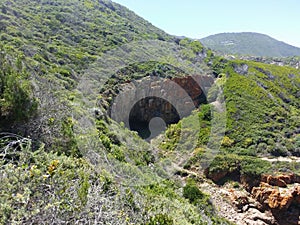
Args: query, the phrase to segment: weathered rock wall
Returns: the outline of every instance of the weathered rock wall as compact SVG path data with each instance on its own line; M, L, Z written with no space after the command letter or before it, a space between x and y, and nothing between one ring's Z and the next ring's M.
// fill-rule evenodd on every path
M163 119L167 124L176 123L178 120L191 114L192 110L196 109L201 103L206 102L206 90L212 85L214 81L213 77L207 76L185 76L187 77L174 78L170 79L155 77L148 77L120 85L118 94L112 103L110 112L111 118L118 122L124 122L127 127L130 127L130 121L142 122L149 123L152 118L159 117Z

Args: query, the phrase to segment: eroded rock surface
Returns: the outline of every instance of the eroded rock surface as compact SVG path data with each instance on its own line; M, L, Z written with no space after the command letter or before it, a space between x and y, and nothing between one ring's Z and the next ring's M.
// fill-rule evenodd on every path
M284 225L295 225L300 224L300 191L299 176L294 174L282 174L284 175L271 176L273 175L263 176L262 181L258 187L254 187L251 192L254 198L259 202L265 207L271 210L279 224Z
M215 205L220 205L223 198L227 199L231 206L225 204L221 210L221 215L230 220L238 224L267 224L290 225L300 225L300 176L292 173L290 174L268 175L262 175L260 179L255 179L241 175L238 180L245 189L246 190L235 189L233 188L229 189L224 186L219 186L219 190L217 189L208 192L213 196L214 199L219 198L219 202ZM217 183L226 176L229 174L224 171L217 171L219 172L207 174L211 180ZM235 213L231 210L224 210L224 206L226 208L234 207L236 212Z
M205 183L201 185L202 190L210 194L213 204L214 204L219 215L234 223L238 225L278 225L275 218L270 211L263 209L261 204L254 199L251 194L246 191L242 189L235 189L230 187L224 186L219 186L212 184Z
M178 122L182 118L191 114L192 110L199 108L200 104L206 102L206 96L205 94L206 88L210 88L214 81L213 77L207 76L193 75L195 76L177 77L173 78L147 77L120 85L118 94L113 101L111 105L111 118L118 122L123 122L127 127L131 128L130 121L134 121L133 125L140 125L147 128L149 123L153 118L158 117L162 118L167 125ZM138 131L138 127L133 130Z

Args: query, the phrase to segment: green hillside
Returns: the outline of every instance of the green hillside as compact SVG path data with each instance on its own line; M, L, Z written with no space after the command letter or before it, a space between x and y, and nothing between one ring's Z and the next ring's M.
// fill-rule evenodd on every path
M300 92L300 69L284 66L278 66L250 61L226 60L196 41L187 38L181 39L169 35L155 27L126 8L108 0L0 0L0 203L0 224L141 224L145 225L164 224L233 224L217 214L218 208L212 202L210 195L200 189L201 183L213 184L199 170L205 169L208 173L221 170L236 171L252 179L281 170L300 173L299 163L286 164L264 162L261 157L300 156ZM151 88L158 88L159 96L177 99L183 96L197 102L195 109L183 118L169 122L165 133L148 141L142 140L140 133L130 130L125 121L117 122L112 119L117 99L121 95L118 115L122 117L129 104L130 96L129 91L135 88L143 94L150 79L177 84L182 88L164 89L156 83L151 83ZM197 74L203 85L189 84L191 76ZM167 115L174 113L173 108L159 100ZM183 111L189 105L184 101ZM146 106L141 100L138 105Z
M241 33L222 33L213 35L203 38L200 40L203 45L221 53L228 54L246 55L257 56L279 57L300 56L300 48L290 45L263 34L247 32L243 32Z
M253 173L256 176L262 173L272 173L279 170L291 170L299 173L299 164L283 165L280 162L270 165L266 162L255 160L264 157L295 156L299 157L300 150L299 141L300 114L299 105L300 71L294 68L271 65L254 62L237 60L228 61L221 58L217 61L215 69L218 74L215 85L208 94L208 98L209 102L222 101L226 104L226 128L218 155L226 160L230 160L233 154L235 162L247 162L247 166L253 168L244 172L252 177ZM216 132L214 123L216 123L212 117L210 105L203 105L201 111L196 114L199 118L201 128L198 132L198 136L196 149L186 161L184 167L189 168L198 167L205 162L205 158L214 150L208 149L208 144L213 131ZM177 143L181 128L180 124L171 126L167 131L164 144L160 146L166 151L172 150ZM222 167L222 160L217 157L215 162L211 166L213 170L215 165L219 171ZM216 93L218 87L222 87L224 94L224 99L218 99ZM214 116L220 121L222 113ZM192 116L182 120L192 120ZM243 171L243 167L237 163L238 167ZM192 139L186 139L187 143Z
M110 1L18 1L1 1L1 32L0 37L1 43L1 47L5 59L10 64L16 64L21 61L23 73L27 72L27 76L32 79L33 86L38 89L31 94L31 98L36 98L40 100L39 109L47 111L48 115L57 113L51 112L51 108L63 110L62 104L54 105L59 101L55 100L58 96L61 102L67 100L70 91L74 90L84 70L98 58L104 52L126 43L133 41L150 39L163 40L171 40L173 38L162 31L154 27L149 23L123 7ZM32 126L37 136L45 131L37 130L38 124L48 123L48 121L44 121L45 116L41 115L34 118ZM8 112L0 113L1 123L11 119ZM29 115L23 115L25 120ZM8 127L6 122L6 132ZM8 111L3 108L2 111ZM24 129L28 130L28 126Z
M156 163L155 156L148 143L107 117L95 118L93 110L97 105L87 106L86 99L100 94L101 83L90 72L91 68L105 60L111 61L100 69L117 66L121 59L130 61L143 56L135 55L125 58L111 53L119 47L124 46L137 54L144 52L144 56L162 55L166 58L176 58L175 53L181 53L189 65L197 56L197 44L192 48L179 47L174 38L153 26L127 9L110 1L83 0L67 1L58 0L36 1L1 1L1 10L0 106L0 147L1 151L0 200L0 224L72 224L76 223L85 224L93 223L102 224L174 224L202 224L207 221L217 224L230 224L216 215L207 195L201 192L192 180L185 190L179 180L170 179L169 174L151 170L148 165ZM83 91L80 86L85 78L91 82L95 78L96 90L91 96ZM80 133L82 118L96 125L92 128ZM146 76L146 71L152 72L151 65L146 70L141 67L139 76ZM154 41L145 51L147 41ZM167 46L175 46L175 50L162 47ZM137 43L130 46L130 42ZM108 77L112 74L104 74Z

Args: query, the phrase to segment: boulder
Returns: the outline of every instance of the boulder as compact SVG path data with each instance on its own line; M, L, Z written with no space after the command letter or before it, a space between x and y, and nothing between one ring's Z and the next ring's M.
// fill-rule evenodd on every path
M290 188L280 189L278 187L274 187L266 183L262 182L260 186L261 187L254 187L252 190L252 194L256 200L257 199L261 204L264 204L266 205L271 209L285 210L284 211L288 210L292 203L293 204L299 204L300 202L300 186L298 185L294 186Z
M271 175L262 175L261 180L262 182L267 183L274 186L283 187L287 187L287 184L299 183L300 181L300 179L298 175L294 174L284 174L275 176Z

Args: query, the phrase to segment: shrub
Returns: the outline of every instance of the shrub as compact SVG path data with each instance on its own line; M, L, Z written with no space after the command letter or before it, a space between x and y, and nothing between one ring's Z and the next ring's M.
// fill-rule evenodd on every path
M233 145L234 141L235 140L230 139L228 136L224 136L224 137L222 141L222 146L227 147L231 147Z
M172 219L166 214L158 214L150 218L149 222L146 223L146 225L172 225L174 224L173 219Z
M37 108L37 102L32 96L32 91L31 86L29 80L29 76L27 72L21 68L22 63L21 59L17 59L16 63L19 68L17 68L10 62L6 58L6 54L2 52L2 48L0 46L0 109L0 113L1 123L7 123L11 124L17 122L24 121L28 119L36 112Z
M203 199L205 196L205 194L201 192L194 182L193 181L189 181L183 189L183 197L189 200L191 203L196 204L199 199Z
M62 121L61 130L61 134L62 136L58 144L58 148L59 148L58 152L61 153L68 155L66 156L81 157L82 155L78 147L76 138L74 132L74 122L72 118L70 116Z

